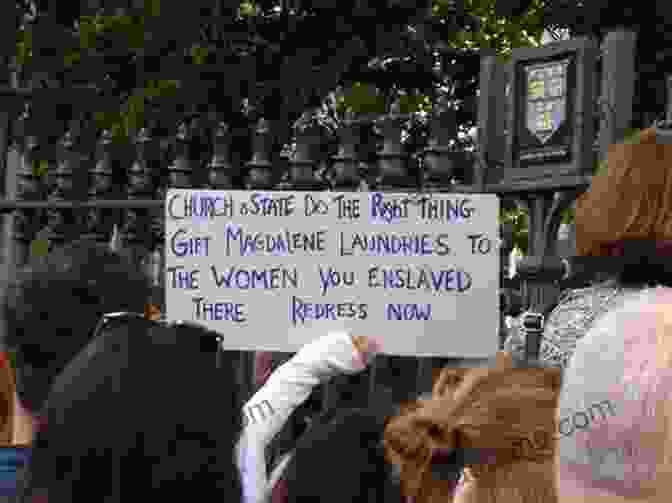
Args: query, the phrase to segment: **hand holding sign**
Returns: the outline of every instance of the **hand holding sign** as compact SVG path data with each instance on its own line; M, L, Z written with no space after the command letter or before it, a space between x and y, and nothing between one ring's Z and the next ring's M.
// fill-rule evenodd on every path
M378 339L364 336L351 336L352 341L357 351L357 355L356 357L360 362L363 367L367 366L381 349L381 344Z

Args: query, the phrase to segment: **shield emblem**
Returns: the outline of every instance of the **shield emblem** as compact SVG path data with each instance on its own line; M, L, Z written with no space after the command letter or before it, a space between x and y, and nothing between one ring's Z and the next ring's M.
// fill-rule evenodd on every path
M566 82L569 59L561 61L532 65L525 68L526 75L527 93L526 99L527 103L526 124L527 129L544 145L566 119Z

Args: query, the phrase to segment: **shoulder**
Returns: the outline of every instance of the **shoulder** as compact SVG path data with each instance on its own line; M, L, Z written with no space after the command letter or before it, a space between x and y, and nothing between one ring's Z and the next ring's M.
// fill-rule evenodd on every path
M567 325L574 326L590 326L594 320L624 298L634 290L622 287L615 282L609 281L586 288L568 290L561 295L558 304L549 315L547 327L547 331L558 330Z
M540 358L554 364L565 367L576 346L576 342L585 335L597 319L627 297L633 290L629 288L624 288L614 282L610 281L585 288L569 290L562 295L558 304L550 314L546 323L540 349Z

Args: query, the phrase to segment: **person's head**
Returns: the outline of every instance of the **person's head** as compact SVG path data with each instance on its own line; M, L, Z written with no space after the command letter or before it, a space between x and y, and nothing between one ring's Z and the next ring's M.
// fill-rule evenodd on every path
M557 472L559 503L574 503L589 501L597 503L644 502L668 501L672 466L672 411L670 407L672 388L672 288L658 287L631 294L622 304L603 315L580 341L566 371L557 413L559 435Z
M332 411L319 419L299 440L283 476L283 482L286 486L286 503L330 502L337 503L347 502L378 503L401 501L401 493L393 473L393 467L386 462L382 441L387 414L376 411L361 409L344 409Z
M235 461L234 448L242 429L240 386L236 379L236 363L240 353L221 351L221 342L211 333L203 330L137 320L133 323L118 324L97 337L79 353L56 379L44 410L44 426L36 434L30 461L26 497L44 497L53 502L103 502L183 500L194 497L204 501L239 502L241 497L239 473Z
M672 144L657 143L656 128L650 128L642 131L631 140L611 146L607 156L605 167L593 177L589 189L577 199L575 221L577 256L624 256L632 259L633 267L629 267L620 279L625 283L659 283L672 285L672 271L668 263L671 254L669 243L672 238L672 172L669 168L669 163L672 158ZM655 260L660 255L667 256L665 260Z
M555 412L561 381L561 369L545 368L514 360L510 355L502 353L486 367L444 372L435 386L433 399L424 403L422 407L408 415L395 418L387 427L385 439L389 457L401 467L405 493L419 502L457 501L482 502L502 501L540 503L555 501L554 473L553 466ZM463 468L467 474L467 484L456 488L456 476Z
M54 378L89 340L93 329L102 315L109 312L130 311L142 313L151 292L149 279L127 259L112 251L105 245L79 241L56 249L41 262L18 271L9 282L2 304L2 314L5 321L5 347L15 355L17 393L21 406L34 416L38 413L48 393Z

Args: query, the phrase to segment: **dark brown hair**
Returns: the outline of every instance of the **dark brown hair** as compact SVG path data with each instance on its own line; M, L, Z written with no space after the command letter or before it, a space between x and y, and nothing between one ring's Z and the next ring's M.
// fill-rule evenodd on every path
M2 305L2 312L5 325L5 347L16 355L16 386L21 405L33 414L37 414L45 401L53 380L74 356L89 342L92 332L101 316L106 313L120 311L132 311L142 313L151 292L149 278L130 260L110 250L107 245L82 240L54 249L43 262L21 269L9 283Z

